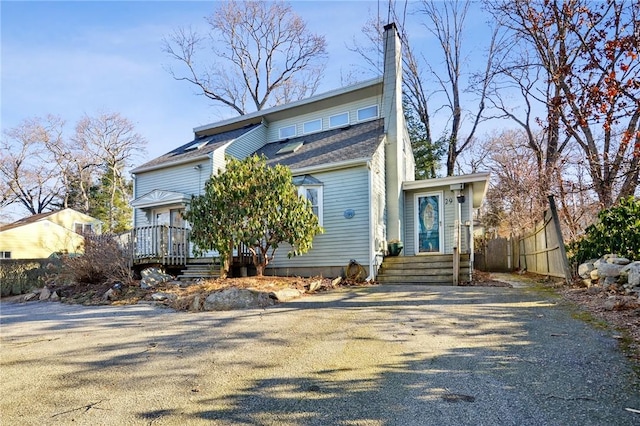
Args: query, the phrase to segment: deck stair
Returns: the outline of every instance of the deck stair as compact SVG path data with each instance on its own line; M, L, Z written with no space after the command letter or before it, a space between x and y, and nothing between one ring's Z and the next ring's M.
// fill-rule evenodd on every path
M439 285L453 285L453 255L449 254L441 255L399 256L393 256L385 257L377 276L377 281L382 284L416 284ZM460 261L459 282L462 283L469 280L470 272L470 258L468 254L462 254Z
M182 281L188 281L200 279L209 279L218 278L220 275L220 265L219 261L209 258L193 258L188 260L186 266L177 278Z

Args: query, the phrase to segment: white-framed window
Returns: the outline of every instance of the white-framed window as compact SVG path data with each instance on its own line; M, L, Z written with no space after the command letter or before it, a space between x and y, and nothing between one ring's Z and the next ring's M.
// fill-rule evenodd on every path
M293 137L297 136L296 135L296 125L293 125L289 126L283 127L279 129L279 138L281 139L285 139Z
M75 223L74 226L74 231L79 234L89 234L93 233L93 229L92 224L82 223Z
M378 107L377 105L373 105L368 107L362 108L357 111L357 117L358 121L363 121L373 119L378 117Z
M300 196L310 201L314 214L317 216L320 227L323 225L323 185L302 185L298 187L298 192Z
M303 134L306 134L321 131L322 129L322 119L318 119L314 120L303 123Z
M9 251L0 251L0 259L11 259L11 252Z
M343 126L345 126L349 124L349 115L348 111L343 113L337 114L329 117L329 127L332 128Z

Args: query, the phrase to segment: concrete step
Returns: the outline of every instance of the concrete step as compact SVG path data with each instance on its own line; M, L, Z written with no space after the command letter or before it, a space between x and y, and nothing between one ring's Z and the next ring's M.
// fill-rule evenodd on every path
M377 281L386 284L418 284L441 285L453 285L453 255L444 255L397 256L385 258L378 274ZM469 255L462 255L460 260L459 281L463 282L468 280L470 275L470 264Z
M392 276L400 276L407 275L418 276L422 275L426 276L433 275L453 275L453 267L443 268L402 268L404 269L394 268L389 269L382 267L377 275ZM459 272L461 275L465 274L469 274L470 268L461 266Z
M200 278L210 279L211 278L218 278L220 275L220 265L216 263L212 263L212 259L190 259L189 262L178 277L178 280L192 280Z
M391 276L384 276L378 275L377 282L381 284L408 284L431 285L453 285L453 277L450 275L435 275L425 276L421 275Z

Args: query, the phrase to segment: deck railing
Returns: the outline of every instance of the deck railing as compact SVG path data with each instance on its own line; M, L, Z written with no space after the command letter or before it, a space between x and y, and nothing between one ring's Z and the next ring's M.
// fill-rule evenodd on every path
M153 225L149 226L138 227L133 230L133 253L134 263L156 261L165 265L185 265L189 256L189 228L164 225Z

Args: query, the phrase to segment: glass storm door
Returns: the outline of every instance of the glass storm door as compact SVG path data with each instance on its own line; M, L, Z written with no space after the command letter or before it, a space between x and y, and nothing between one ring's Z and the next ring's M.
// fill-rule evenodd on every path
M417 236L417 253L437 253L441 251L441 198L440 194L418 194L416 196L417 224L416 228Z
M184 240L185 236L185 230L184 232L185 223L184 219L182 215L183 209L170 209L170 238L171 244L170 249L172 255L185 255L185 251L186 249Z

